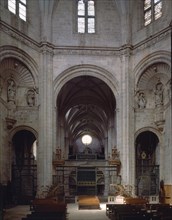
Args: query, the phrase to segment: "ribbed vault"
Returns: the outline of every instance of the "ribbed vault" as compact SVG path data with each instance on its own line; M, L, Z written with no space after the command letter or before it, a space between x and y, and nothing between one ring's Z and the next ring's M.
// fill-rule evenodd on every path
M58 111L58 116L64 123L65 130L67 133L67 135L72 143L76 141L80 137L85 134L89 134L98 139L102 144L102 140L106 137L108 129L109 121L114 119L114 114L116 105L115 98L112 92L108 86L101 80L94 77L88 76L82 76L74 78L64 85L60 92L58 96L57 103L58 108L59 112Z

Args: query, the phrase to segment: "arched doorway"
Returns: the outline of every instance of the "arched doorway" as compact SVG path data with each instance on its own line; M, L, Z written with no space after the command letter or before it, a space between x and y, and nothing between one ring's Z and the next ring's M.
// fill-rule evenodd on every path
M30 200L34 198L36 192L37 178L36 154L37 149L36 151L37 146L36 139L35 135L30 131L26 130L21 130L17 132L13 135L12 142L12 149L13 153L12 164L12 197L15 203L20 204L29 204Z
M137 136L136 141L136 192L138 196L143 196L145 197L158 195L159 193L159 145L159 140L157 136L157 135L150 131L144 131Z

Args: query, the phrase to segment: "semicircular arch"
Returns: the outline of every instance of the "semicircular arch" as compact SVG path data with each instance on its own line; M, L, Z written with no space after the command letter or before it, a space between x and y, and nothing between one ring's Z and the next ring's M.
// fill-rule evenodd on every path
M138 135L146 131L149 131L153 133L157 136L160 143L161 143L161 136L162 136L160 131L159 130L152 127L144 127L140 129L135 132L135 141L137 139Z
M171 56L170 52L166 51L159 51L155 52L147 56L138 63L134 70L135 81L135 85L136 87L139 81L142 76L143 73L151 66L158 63L164 63L168 65L170 68L171 66Z
M37 63L33 60L34 59L24 51L18 48L11 46L3 46L1 47L0 48L0 62L5 59L8 58L14 58L24 64L30 71L32 75L35 85L36 86L38 86L38 67Z
M78 66L69 67L71 68L67 69L60 74L54 81L54 86L55 94L54 99L55 97L54 103L56 103L56 99L61 89L67 82L76 77L81 76L92 76L97 78L101 80L105 83L107 84L107 85L112 91L117 101L118 97L118 94L119 88L117 79L109 72L106 70L97 66L93 65L76 65Z
M10 137L11 141L13 137L17 132L24 130L29 131L34 134L35 138L38 139L38 132L33 128L29 126L18 126L13 129L12 130L10 133Z

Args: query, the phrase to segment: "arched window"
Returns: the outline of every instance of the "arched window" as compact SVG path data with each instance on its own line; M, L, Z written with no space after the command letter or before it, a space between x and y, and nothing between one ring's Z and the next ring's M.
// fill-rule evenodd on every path
M162 16L162 0L144 0L144 25L146 26L155 20L156 20Z
M78 33L95 33L95 4L94 0L78 0L77 7L77 29Z
M15 14L21 18L22 20L26 21L26 0L8 0L8 7L9 11L13 13L14 14Z

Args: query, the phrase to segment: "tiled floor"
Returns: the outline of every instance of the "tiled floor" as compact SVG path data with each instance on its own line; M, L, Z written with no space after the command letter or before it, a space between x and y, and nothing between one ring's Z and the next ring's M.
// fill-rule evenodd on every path
M106 213L105 207L106 209L106 204L101 203L100 205L101 209L99 210L78 210L78 208L77 204L73 203L71 203L67 205L67 220L108 220L108 216L107 218L105 211ZM21 220L23 216L24 218L29 212L30 214L29 206L17 206L13 208L11 208L6 210L4 218L4 220Z
M17 207L10 208L5 210L4 219L2 220L20 220L23 218L21 217L26 217L27 214L31 213L30 211L30 207L28 206L15 206Z

